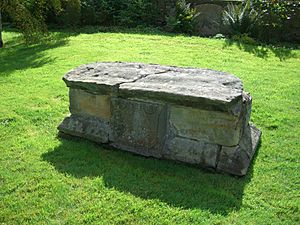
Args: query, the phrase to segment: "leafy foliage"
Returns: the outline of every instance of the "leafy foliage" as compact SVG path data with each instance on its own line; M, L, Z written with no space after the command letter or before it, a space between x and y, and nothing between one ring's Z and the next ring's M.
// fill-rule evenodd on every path
M258 12L259 16L259 22L258 26L259 30L259 38L268 41L272 39L278 39L284 32L284 28L286 24L289 20L293 20L296 15L296 9L300 14L300 0L271 0L273 1L265 0L253 0L253 8Z
M223 19L223 24L229 28L231 34L239 36L243 34L247 34L248 36L253 37L260 40L268 42L275 42L281 39L286 32L288 36L289 31L284 32L285 26L289 20L293 20L296 15L296 11L300 12L300 2L291 0L287 1L283 0L246 0L241 4L229 4L224 12Z
M89 25L100 25L109 26L113 25L129 27L144 26L163 26L165 22L166 7L176 0L167 1L169 0L81 0L80 2L77 0L62 0L62 13L58 17L54 17L51 12L48 18L48 22L53 23L58 23L67 26L74 25L75 20L75 24Z
M238 34L234 35L231 37L231 41L234 41L241 44L255 45L258 43L255 40L246 33L242 34Z
M103 25L107 23L108 19L108 14L109 4L104 0L82 0L81 3L81 23L84 25Z
M253 8L257 11L259 12L261 24L267 27L279 27L283 26L284 21L289 20L295 15L295 10L300 8L300 1L292 0L271 0L273 1L267 0L253 0Z
M195 25L195 20L198 16L199 15L196 11L196 9L192 8L190 3L186 3L186 1L184 0L178 0L176 4L175 10L171 15L166 18L167 24L167 26L171 31L180 32L191 34L194 33Z
M223 16L223 24L229 28L231 34L235 35L238 34L249 34L253 32L258 18L258 15L254 8L251 7L251 3L250 0L246 0L243 4L229 4L224 11Z
M0 11L7 14L11 19L16 26L23 34L27 43L35 42L37 40L48 30L45 23L46 13L50 10L56 13L59 12L61 5L59 0L30 0L26 1L18 0L2 0L0 3Z
M47 31L47 24L51 23L61 25L65 27L73 27L81 25L119 26L126 27L158 27L165 28L169 31L191 34L195 33L195 24L198 14L191 4L184 0L0 0L0 11L4 19L9 18L20 30L24 35L26 42L30 43L40 39ZM229 29L231 35L247 34L251 37L268 40L283 33L286 22L293 19L298 8L300 13L300 2L297 0L244 0L243 4L229 4L226 8L223 18L223 22ZM299 35L293 31L293 36Z
M79 0L62 0L62 11L59 18L59 23L68 26L72 26L72 27L76 26L80 24L81 6L81 1Z

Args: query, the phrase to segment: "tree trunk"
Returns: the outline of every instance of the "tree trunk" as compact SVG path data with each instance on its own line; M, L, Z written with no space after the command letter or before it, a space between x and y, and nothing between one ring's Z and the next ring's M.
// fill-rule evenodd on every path
M1 10L0 13L0 48L4 47L3 46L2 33L2 23Z

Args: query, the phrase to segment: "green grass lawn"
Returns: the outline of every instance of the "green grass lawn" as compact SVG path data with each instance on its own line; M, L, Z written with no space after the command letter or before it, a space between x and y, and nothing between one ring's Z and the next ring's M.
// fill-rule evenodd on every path
M300 150L300 50L262 46L241 45L223 40L180 36L149 32L96 32L96 30L82 29L82 33L55 32L51 33L52 38L42 44L27 46L23 44L19 34L11 31L4 32L5 48L0 50L0 224L80 224L84 223L105 224L119 223L138 224L300 224L300 218ZM187 66L214 69L232 73L244 80L245 89L253 96L252 120L263 132L261 145L247 176L240 178L212 173L193 167L177 163L138 156L125 152L107 149L84 140L67 140L57 138L57 126L68 113L68 90L61 78L69 70L79 65L97 61L120 61L154 63L166 65Z

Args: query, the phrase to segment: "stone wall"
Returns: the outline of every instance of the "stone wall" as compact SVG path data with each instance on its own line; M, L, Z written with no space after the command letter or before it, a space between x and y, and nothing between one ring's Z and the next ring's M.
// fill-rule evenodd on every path
M70 89L70 108L71 116L67 117L58 128L61 133L82 137L100 143L108 144L116 148L128 151L142 155L168 159L189 163L223 172L241 176L246 174L260 137L260 131L252 125L249 125L252 99L248 94L244 92L242 82L232 75L205 69L182 68L132 63L96 63L79 67L65 75L64 80Z

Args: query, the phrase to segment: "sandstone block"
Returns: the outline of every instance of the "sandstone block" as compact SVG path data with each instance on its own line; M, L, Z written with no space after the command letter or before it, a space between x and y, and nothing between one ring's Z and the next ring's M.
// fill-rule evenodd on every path
M76 88L99 94L110 94L118 92L118 86L123 83L133 82L146 76L152 73L159 73L165 71L166 69L165 67L157 65L148 65L136 63L122 63L117 62L113 63L95 63L81 66L67 73L63 78L68 87L72 88Z
M244 92L242 81L235 76L217 71L207 69L185 68L136 63L117 63L97 63L81 66L67 73L63 78L70 90L70 108L71 116L64 119L58 128L61 133L82 137L100 143L105 143L120 149L147 156L170 159L212 168L218 171L244 176L250 164L261 134L254 126L249 126L252 102L251 96Z
M210 143L215 143L220 145L233 146L239 143L242 126L239 122L239 117L223 112L202 110L200 109L188 107L171 106L170 113L170 122L175 129L177 135L187 138L192 139L203 141Z
M71 88L69 93L70 97L70 110L71 114L76 115L80 115L85 114L85 115L97 117L106 120L110 120L111 116L110 97L109 95L98 95L90 93L80 89L77 89Z
M109 135L110 129L109 124L105 121L100 120L99 118L95 118L86 116L71 115L70 117L66 117L63 121L58 127L59 131L69 135L72 135L78 137L82 137L98 143L107 143L109 140Z
M255 127L249 125L244 132L239 144L236 146L231 147L223 146L220 153L219 160L217 166L217 170L224 172L230 173L235 175L242 176L246 174L254 154L257 148L261 134L261 132Z
M220 151L220 146L215 144L208 143L200 141L196 141L191 139L175 137L168 144L168 150L165 152L164 157L170 159L176 160L188 163L200 165L204 167L215 168L217 161L217 157L219 149Z
M112 102L113 111L112 124L112 131L110 139L113 143L113 146L144 155L149 156L161 157L162 153L162 149L166 132L167 114L165 105L157 103L141 102L142 101L129 100L114 98Z
M163 72L150 74L147 76L134 82L128 82L120 84L119 91L119 95L122 97L135 97L147 99L159 100L180 105L189 106L208 110L219 111L223 111L235 114L239 114L241 107L243 88L241 80L229 74L206 69L181 68L173 67L169 67Z

